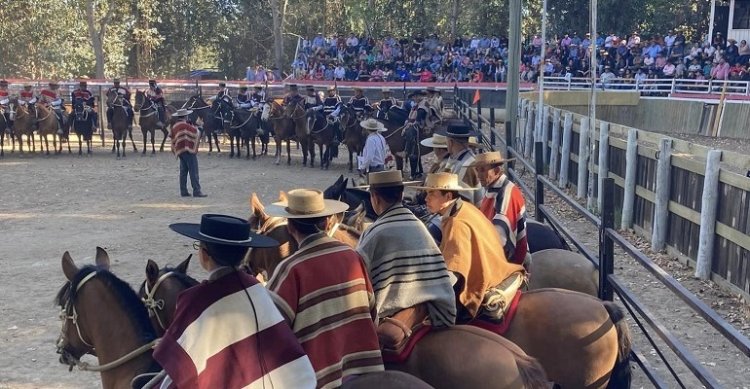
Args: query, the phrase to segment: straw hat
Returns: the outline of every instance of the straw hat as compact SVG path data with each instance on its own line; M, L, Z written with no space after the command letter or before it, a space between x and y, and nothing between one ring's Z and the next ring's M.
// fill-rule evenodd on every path
M515 159L505 159L499 151L492 151L490 152L482 153L475 156L475 160L471 164L467 165L471 167L484 166L493 166L491 167L499 166L509 161L513 161Z
M468 139L467 143L470 147L479 148L485 149L486 147L484 144L480 143L478 137L474 136L470 136Z
M431 138L428 138L421 141L420 144L426 147L435 148L447 149L447 138L443 135L438 134L434 133Z
M394 187L419 184L422 181L410 181L404 182L401 171L397 170L388 170L390 171L373 172L368 174L368 185L364 185L355 187L357 189L381 188L390 187Z
M322 191L311 189L296 189L287 192L287 201L274 203L266 207L266 211L268 215L278 217L283 217L291 219L303 219L324 217L342 213L348 210L349 206L345 203L339 201L324 199Z
M182 108L180 109L178 109L174 114L173 112L172 117L179 117L186 116L190 115L194 111Z
M381 122L375 119L370 118L360 122L360 126L364 129L371 131L383 132L387 131L387 130Z
M439 173L434 173L428 174L427 178L422 186L412 186L413 189L429 190L460 191L478 190L480 188L466 187L459 184L458 175L451 173L441 172Z

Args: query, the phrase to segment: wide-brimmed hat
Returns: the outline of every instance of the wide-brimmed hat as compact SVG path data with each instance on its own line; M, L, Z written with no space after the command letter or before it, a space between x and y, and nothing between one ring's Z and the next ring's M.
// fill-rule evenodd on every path
M429 86L426 88L426 92L429 93L442 93L438 90L433 86Z
M180 117L189 115L194 112L193 111L188 109L181 108L171 115L173 117Z
M259 84L258 85L257 83L253 85L253 88L256 89L263 89L263 86Z
M352 88L354 92L358 91L363 92L363 88L359 87L354 87Z
M360 122L360 126L364 129L370 131L374 131L383 132L387 131L387 130L383 124L379 121L375 119L369 118L371 119L367 119Z
M180 234L205 243L231 246L252 247L265 248L278 246L279 242L271 238L251 232L250 225L246 220L231 216L215 214L205 214L202 215L200 224L192 223L176 223L168 226L174 231Z
M381 92L384 94L386 93L390 93L393 91L389 88L382 88Z
M458 175L446 172L441 172L428 174L423 185L411 185L411 187L415 189L428 190L459 191L477 190L478 188L463 186L459 183Z
M467 139L472 136L476 135L470 125L461 123L462 124L449 124L443 134L448 138L463 138Z
M368 183L369 184L355 187L353 188L359 189L380 188L405 186L418 184L422 181L403 181L401 170L387 170L389 171L372 172L368 174Z
M115 78L111 81L114 83L118 83L121 82L120 78Z
M266 213L271 216L293 219L303 219L325 217L345 212L349 208L348 204L339 201L324 199L322 191L311 189L296 189L287 192L287 201L277 202L266 207Z
M219 81L218 86L224 88L222 87L226 87L226 83L224 82L220 82Z
M425 96L426 94L426 92L421 90L416 90L418 91L414 91L408 94L407 97L410 98L416 96Z
M287 84L287 88L294 91L298 90L298 85L296 84Z
M498 166L503 164L509 161L513 161L513 158L509 159L505 159L499 151L493 151L484 153L477 154L474 161L468 165L469 167L486 166Z
M431 138L427 138L421 141L420 144L426 147L435 148L447 149L447 138L443 135L436 133L434 133Z
M334 85L330 85L332 86L328 86L327 90L330 91L334 91L336 90L336 86Z
M307 91L315 91L315 86L313 85L307 85L306 88Z
M477 136L470 136L467 141L467 144L472 147L485 149L487 146L481 142Z

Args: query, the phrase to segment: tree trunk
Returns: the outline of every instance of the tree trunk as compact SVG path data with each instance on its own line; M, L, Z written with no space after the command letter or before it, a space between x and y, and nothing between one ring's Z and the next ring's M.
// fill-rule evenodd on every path
M104 51L103 46L104 26L101 31L97 31L95 23L95 19L94 0L87 0L85 10L87 23L92 46L94 51L96 68L96 78L100 79L104 79Z
M457 23L460 9L458 5L459 1L457 0L452 0L451 3L450 29L450 33L451 39L455 40L456 36Z
M368 0L367 13L368 11L367 28L367 33L368 37L372 37L374 31L375 17L374 0Z
M274 61L275 65L279 71L282 71L284 67L284 50L283 33L284 13L286 0L270 0L272 11L273 27L274 49Z

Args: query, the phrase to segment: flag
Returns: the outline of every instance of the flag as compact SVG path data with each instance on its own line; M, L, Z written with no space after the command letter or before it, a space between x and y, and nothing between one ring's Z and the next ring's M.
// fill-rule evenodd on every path
M476 105L480 100L480 92L478 88L475 92L472 103L472 105Z

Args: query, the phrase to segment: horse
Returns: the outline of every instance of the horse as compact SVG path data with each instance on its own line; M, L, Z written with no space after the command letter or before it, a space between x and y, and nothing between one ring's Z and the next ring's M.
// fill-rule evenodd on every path
M27 138L27 145L30 152L35 153L35 142L33 134L36 128L36 110L32 110L30 105L21 105L16 103L16 107L15 111L11 111L11 115L14 115L11 120L14 120L14 134L17 138L20 153L23 154L23 145L22 140L24 134Z
M60 362L71 369L76 366L83 370L101 372L102 388L109 389L131 388L131 382L140 375L161 370L152 357L151 351L156 342L154 333L145 307L130 286L110 272L110 261L106 251L97 247L95 264L78 268L68 252L64 253L62 259L62 269L67 281L59 291L55 300L61 311L62 330L56 344ZM100 366L91 366L79 359L86 354L92 354L98 358Z
M82 141L85 141L87 146L87 155L92 155L92 139L94 128L90 115L93 109L93 108L89 106L82 100L79 99L73 102L73 123L71 124L78 137L79 149L79 156L82 155Z
M560 249L548 249L533 253L528 272L534 276L529 279L529 290L548 288L558 288L575 291L593 296L598 296L598 272L592 262L582 255L574 252Z
M216 147L217 153L220 153L218 135L223 128L223 123L221 119L217 117L216 107L209 106L209 105L202 97L202 92L199 91L198 93L190 97L185 103L182 108L194 111L188 117L191 123L197 123L199 118L202 123L201 131L208 137L209 153L213 153L214 143Z
M46 145L46 155L50 155L48 136L52 134L53 142L53 149L55 154L61 153L62 149L62 137L60 140L60 150L58 153L57 144L58 135L62 135L64 131L63 128L66 124L60 124L53 110L47 107L43 104L37 104L36 108L38 117L37 120L37 129L40 140L40 148L43 152Z
M324 198L334 200L341 201L349 205L349 212L360 206L363 206L365 210L365 216L371 221L376 219L377 215L372 206L369 192L365 190L353 188L347 188L347 186L349 179L340 175L336 182L323 191Z
M324 116L315 111L309 111L308 113L311 125L309 125L310 131L310 158L311 168L314 164L314 159L315 155L314 150L316 143L319 147L320 162L320 168L323 170L328 170L331 161L333 157L333 151L332 151L334 135L334 127L336 124L327 120Z
M144 91L136 90L134 110L139 110L139 123L143 136L144 149L142 153L146 154L147 136L149 132L151 136L152 154L155 154L155 131L157 128L161 130L163 134L163 139L160 146L160 152L164 151L164 146L169 134L167 127L172 115L175 111L174 107L167 105L165 111L164 125L159 128L157 125L159 121L158 116L158 108L156 103L147 98ZM123 155L124 157L124 148Z
M194 279L187 274L187 270L192 257L192 253L185 260L175 267L165 267L161 269L155 262L149 259L146 266L146 280L142 283L138 293L148 311L152 325L158 336L163 336L169 325L174 320L174 310L165 310L164 307L175 306L177 297L182 290L189 288L198 284L198 281Z
M0 157L4 156L4 144L6 132L12 144L12 148L11 152L14 152L15 146L15 139L13 133L13 129L11 123L8 118L11 117L15 117L15 107L14 103L9 103L6 109L8 110L7 115L4 109L0 109Z
M342 105L341 109L339 125L342 127L343 137L343 142L346 146L348 152L349 172L353 172L353 157L361 154L364 147L367 135L366 131L361 128L356 111L348 105Z
M401 362L386 362L386 372L366 374L345 383L342 387L349 388L427 388L431 387L443 389L462 387L475 388L543 388L550 386L543 368L535 359L528 356L517 346L505 339L488 331L471 326L460 325L441 330L430 330L416 343L408 358ZM170 270L157 268L155 263L150 262L146 271L150 280L144 281L155 286L150 290L151 298L163 309L165 321L164 325L168 327L176 306L176 299L180 292L190 286L176 277L169 277ZM460 362L472 360L471 365ZM154 280L162 280L158 284ZM395 386L390 384L395 381Z
M129 126L129 120L127 114L127 107L123 97L115 91L111 90L107 92L107 99L106 103L108 107L112 109L112 119L111 126L113 134L114 143L113 148L113 153L116 149L118 159L120 156L120 147L122 146L123 153L122 154L124 158L125 154L125 151L128 133L129 133L134 152L137 152L137 148L132 138L132 127ZM143 153L146 154L146 143L145 132L144 134L144 144ZM153 149L153 141L152 143L152 151Z
M396 107L392 107L389 111L387 119L378 119L383 123L387 130L386 132L382 133L396 161L396 166L397 170L403 170L403 166L404 158L409 158L405 153L406 146L406 141L404 137L404 131L405 127L404 123L403 110ZM432 131L428 130L422 129L418 136L418 142L432 136ZM431 152L431 148L419 144L419 155L425 155Z
M304 125L304 112L300 115L297 110L303 110L298 106L292 106L293 111L291 115L287 114L287 109L275 100L270 100L263 108L263 112L261 116L263 121L271 123L273 130L276 143L276 165L280 164L282 150L281 147L284 140L287 140L287 165L291 165L291 148L290 144L291 140L295 139L302 144L303 158L303 165L306 166L308 149L307 139L308 135L305 129L299 130L300 126L293 120L297 117L297 121L302 120Z
M543 250L552 249L561 249L570 251L570 247L559 233L548 225L532 220L527 219L526 228L529 245L529 253L535 253Z

